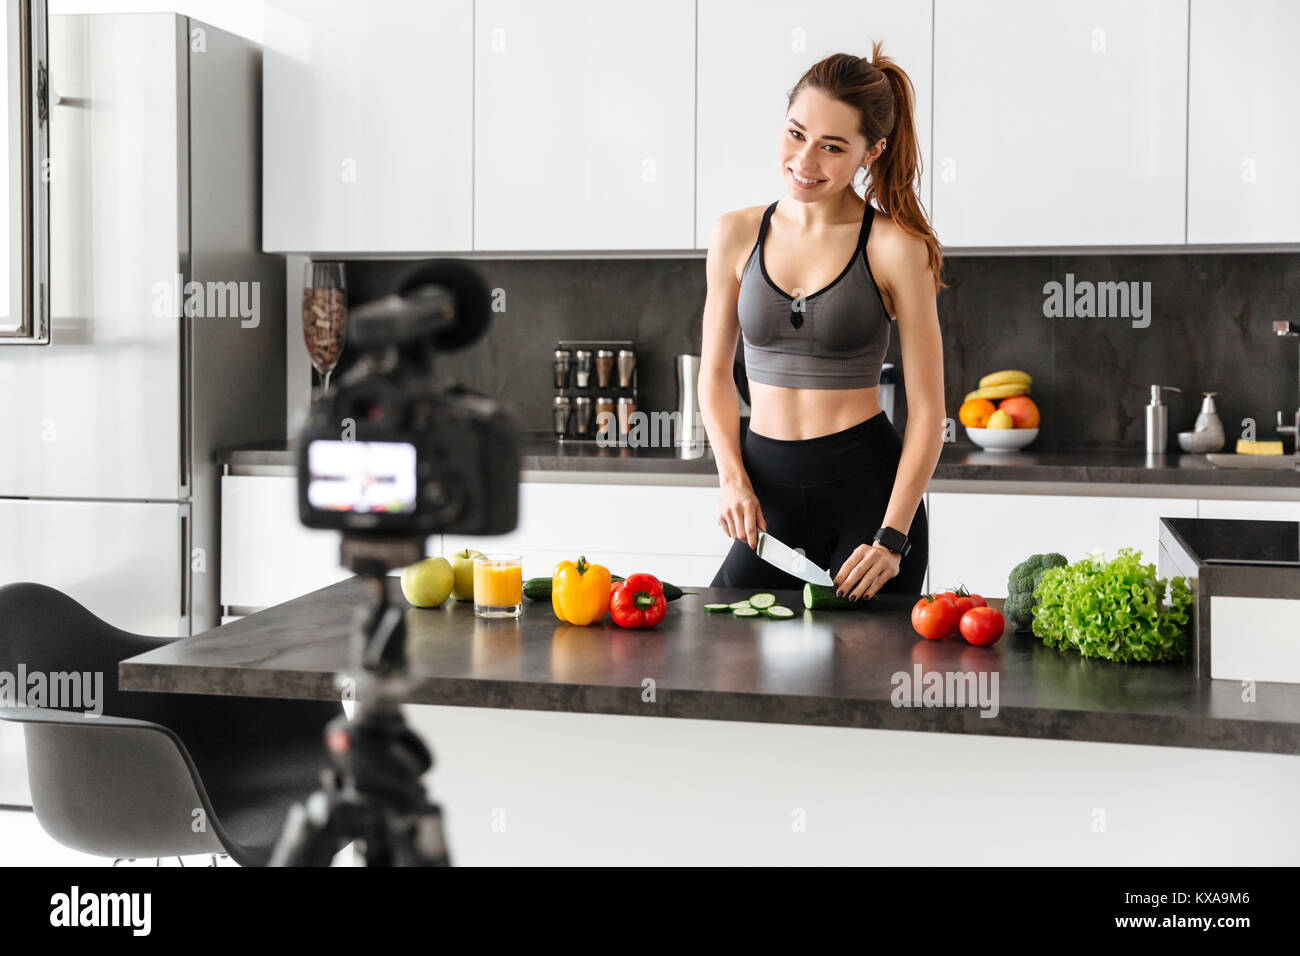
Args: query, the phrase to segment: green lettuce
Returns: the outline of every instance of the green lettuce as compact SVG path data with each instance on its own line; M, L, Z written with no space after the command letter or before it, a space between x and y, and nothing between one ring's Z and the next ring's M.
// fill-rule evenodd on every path
M1142 564L1140 551L1125 547L1109 562L1091 556L1064 567L1046 569L1033 593L1038 602L1032 609L1032 631L1045 645L1078 651L1082 656L1129 662L1154 662L1180 660L1187 651L1189 612L1193 595L1184 577L1174 577L1168 584L1169 603L1165 604L1166 580L1156 576L1155 564Z

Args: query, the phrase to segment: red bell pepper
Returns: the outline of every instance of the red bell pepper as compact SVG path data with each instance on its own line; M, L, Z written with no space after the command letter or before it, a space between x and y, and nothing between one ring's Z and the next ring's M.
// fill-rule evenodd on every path
M616 583L611 594L610 605L611 619L623 628L644 628L656 626L666 616L667 602L664 596L662 583L655 576L644 573L636 573L627 577L625 581Z

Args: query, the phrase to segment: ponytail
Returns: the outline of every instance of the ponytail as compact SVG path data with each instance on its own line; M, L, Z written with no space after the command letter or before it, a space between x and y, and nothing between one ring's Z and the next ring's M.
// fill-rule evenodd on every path
M815 88L856 108L860 117L860 130L870 146L885 137L887 147L871 165L863 196L906 232L921 237L926 243L930 268L934 277L936 292L946 287L940 277L943 257L941 247L919 198L919 189L922 164L914 117L915 92L909 77L893 58L881 53L882 42L874 41L870 59L840 53L829 56L810 67L788 95L790 104L805 87Z

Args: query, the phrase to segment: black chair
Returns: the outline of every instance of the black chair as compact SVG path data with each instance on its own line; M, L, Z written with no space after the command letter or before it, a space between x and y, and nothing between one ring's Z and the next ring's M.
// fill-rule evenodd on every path
M119 859L156 858L197 854L226 854L243 866L267 864L290 806L318 788L327 761L322 730L342 709L340 703L120 691L117 684L118 662L169 643L169 639L137 635L113 628L62 592L39 584L17 583L0 587L0 669L17 677L20 663L28 673L102 672L101 716L89 717L77 710L0 706L0 718L23 723L33 809L42 828L59 843L86 853Z

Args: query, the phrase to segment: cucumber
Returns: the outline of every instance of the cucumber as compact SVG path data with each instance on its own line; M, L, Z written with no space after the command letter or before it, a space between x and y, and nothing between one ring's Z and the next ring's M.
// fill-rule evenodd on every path
M794 611L787 607L780 605L773 605L764 609L763 612L767 617L777 619L787 619L795 617Z
M756 617L760 615L760 611L750 606L733 607L732 614L737 617Z
M872 599L854 601L836 596L834 587L817 585L806 583L803 590L803 601L805 608L812 610L861 610L871 607Z
M551 597L552 578L548 577L536 577L525 580L523 587L523 595L531 600L544 601L549 601ZM672 602L687 594L693 594L696 592L685 592L679 587L661 580L664 596L667 601ZM611 575L611 581L616 583L625 580L623 576Z
M704 605L704 611L711 613L719 613L732 610L730 604L710 603Z
M741 609L752 608L752 606L747 599L742 601L732 602L728 606L733 609Z
M749 599L750 606L760 609L771 607L777 602L774 594L763 592L752 595Z
M523 585L523 595L527 598L538 601L551 600L552 579L548 577L537 577L526 580Z

